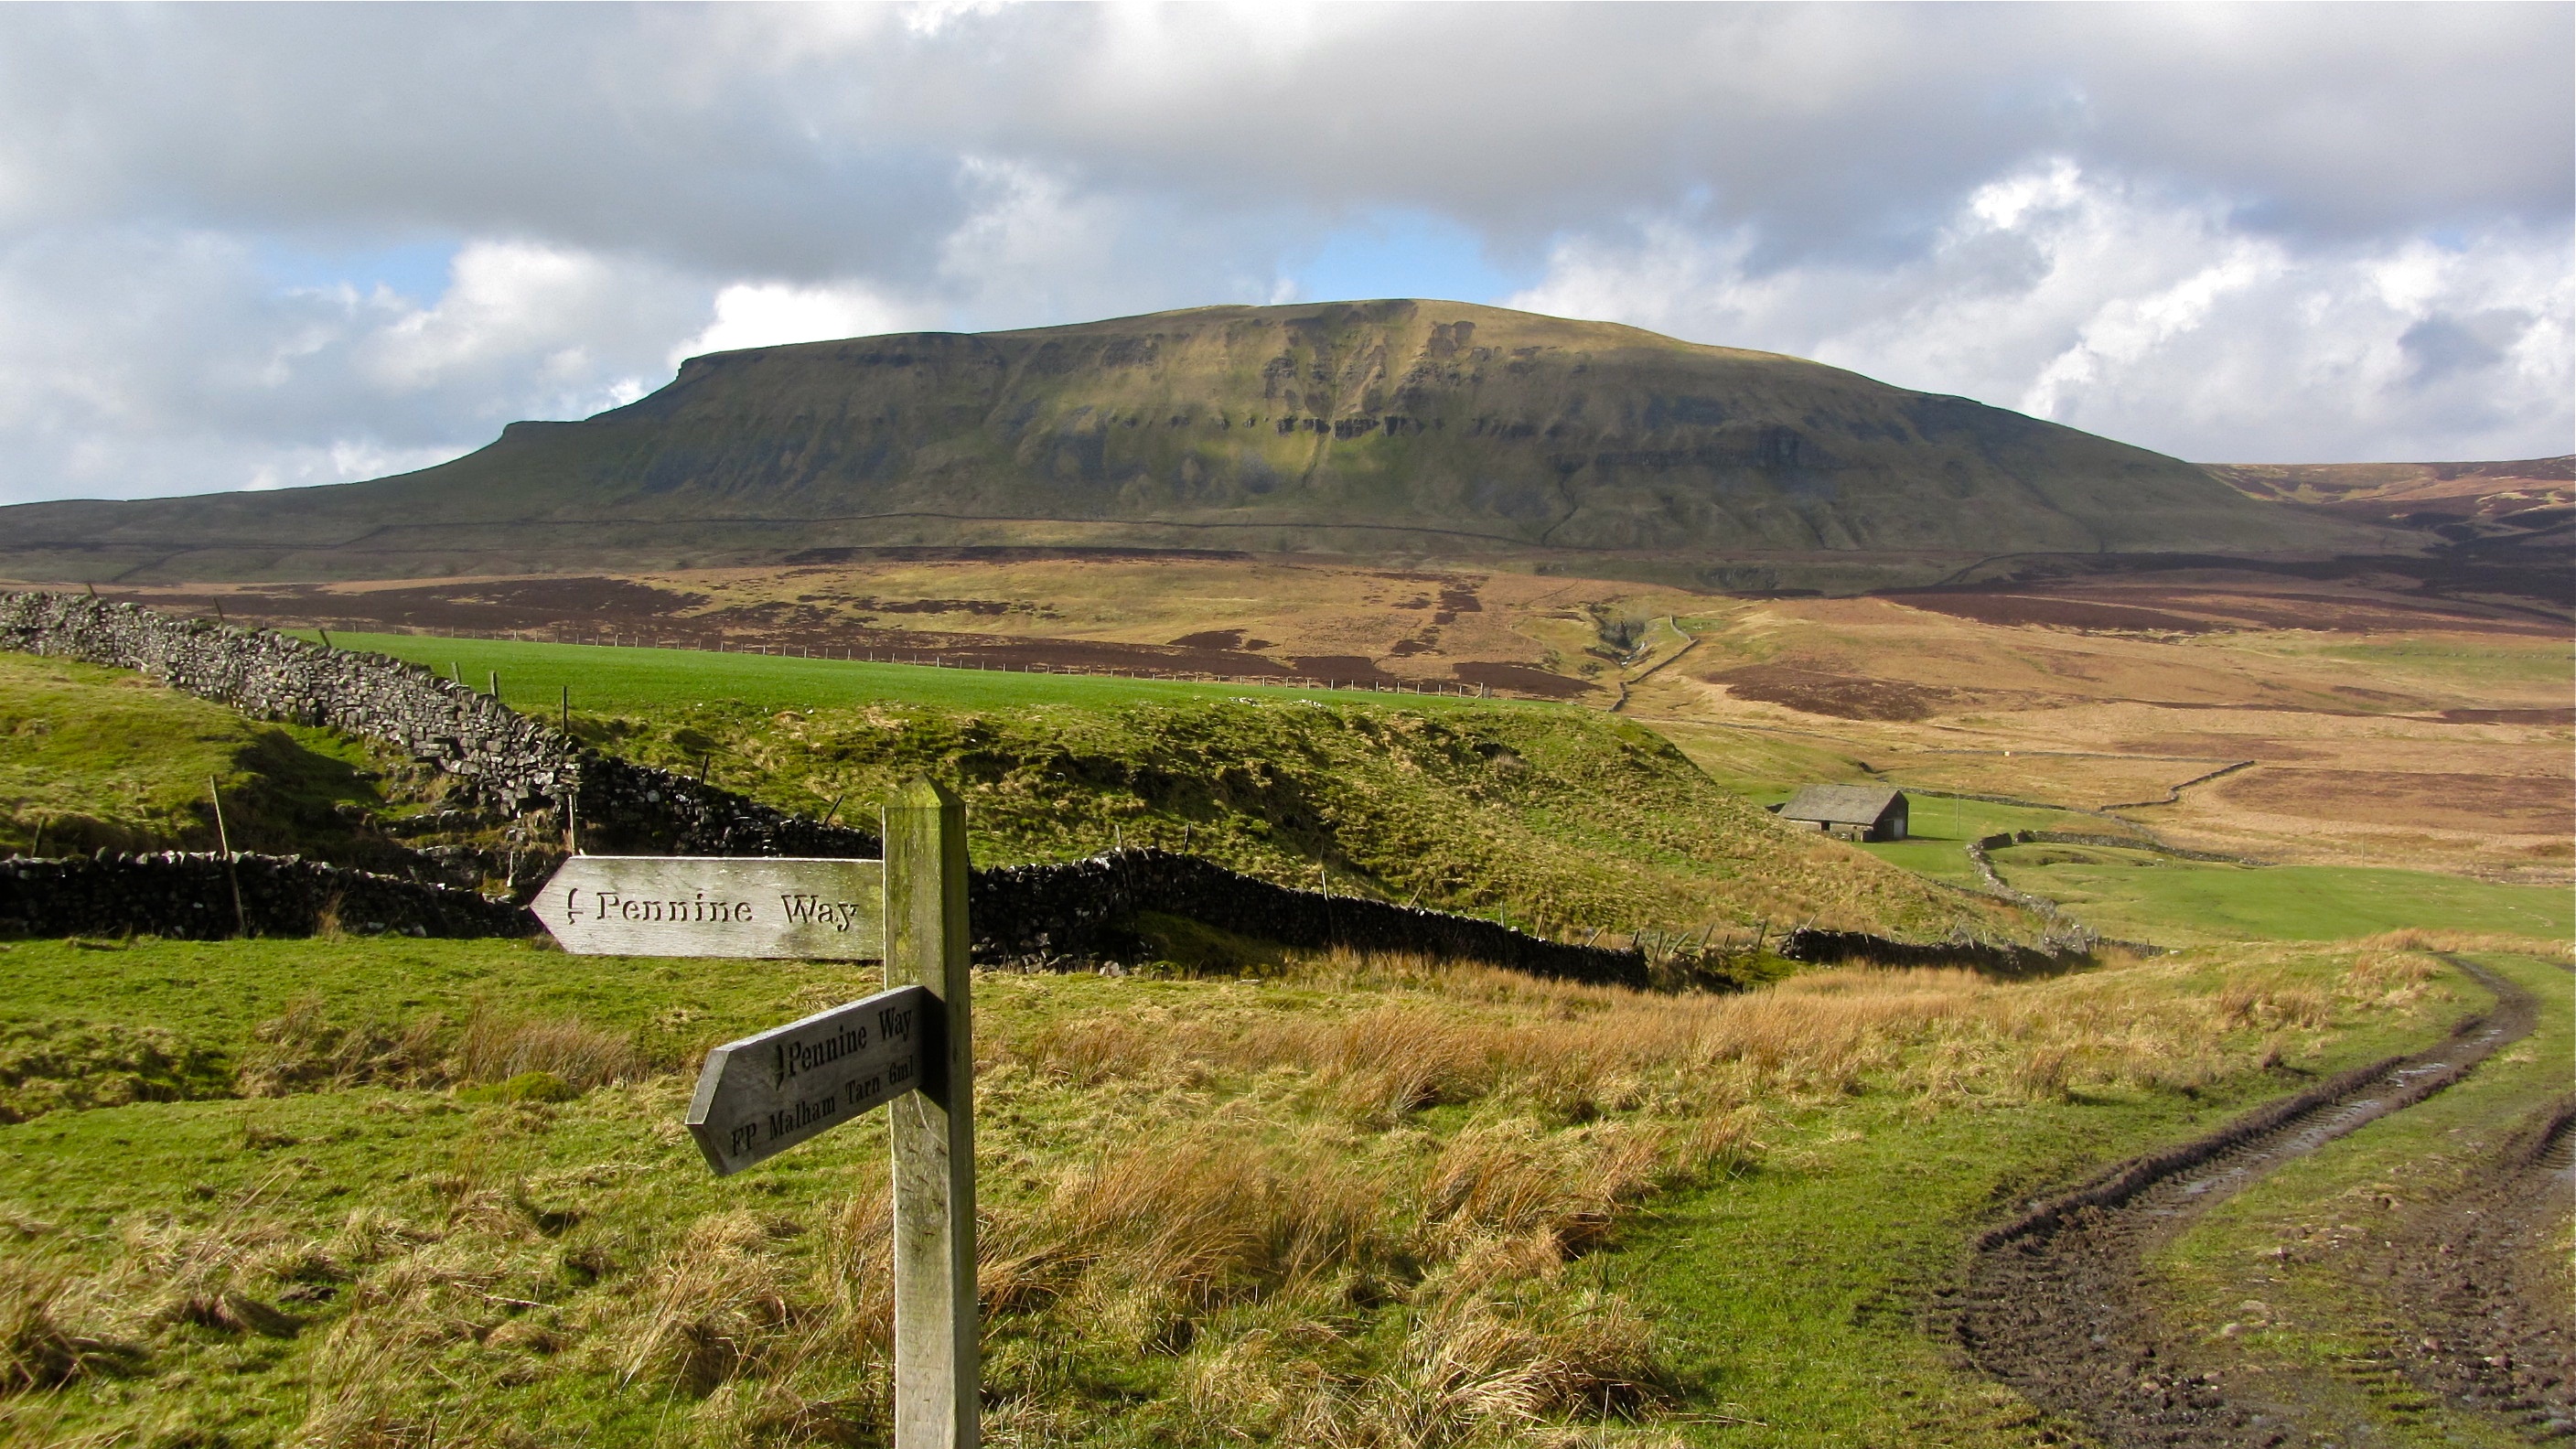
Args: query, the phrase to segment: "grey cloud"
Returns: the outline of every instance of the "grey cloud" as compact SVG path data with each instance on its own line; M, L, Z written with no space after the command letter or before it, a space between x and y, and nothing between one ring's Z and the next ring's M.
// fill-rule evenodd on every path
M2461 373L2489 369L2504 361L2510 348L2539 320L2527 311L2494 307L2464 317L2440 312L2414 323L2399 337L2399 344L2413 364L2413 377L2420 382L2433 382Z
M2062 154L2215 187L2269 225L2349 230L2455 222L2459 212L2560 215L2570 207L2568 7L1429 6L1292 9L1017 7L914 35L890 12L492 7L23 9L8 13L0 74L17 195L7 210L29 222L164 208L190 224L266 227L325 221L397 229L427 225L653 251L684 264L817 276L851 268L923 276L967 208L953 164L962 151L1036 162L1095 192L1323 217L1391 203L1435 208L1525 246L1600 214L1706 193L1719 216L1763 223L1771 247L1869 249L1915 233L1961 189L2038 154Z

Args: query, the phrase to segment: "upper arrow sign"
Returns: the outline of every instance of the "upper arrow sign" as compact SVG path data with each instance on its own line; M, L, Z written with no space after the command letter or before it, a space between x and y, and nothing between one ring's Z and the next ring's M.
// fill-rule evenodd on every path
M882 860L787 858L577 856L565 862L532 902L534 911L567 951L586 954L828 959L882 959L885 948Z

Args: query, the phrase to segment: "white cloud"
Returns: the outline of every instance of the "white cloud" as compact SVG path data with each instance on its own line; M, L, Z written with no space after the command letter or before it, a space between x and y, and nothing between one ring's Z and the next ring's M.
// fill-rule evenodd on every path
M1804 355L1924 391L1959 393L2202 461L2444 459L2557 454L2576 444L2576 377L2568 343L2576 310L2567 231L2490 226L2454 248L2410 238L2300 250L2243 226L2225 205L2102 178L2060 159L1997 178L1965 196L1922 254L1893 265L1822 261L1759 269L1749 228L1699 230L1671 217L1559 244L1546 277L1508 305L1633 323L1697 341Z
M686 357L721 351L882 334L911 328L917 315L862 285L800 287L789 283L734 283L719 290L714 300L715 321L670 353L669 361L673 366Z
M37 235L0 250L0 451L14 462L0 477L0 499L113 496L343 481L424 466L482 445L518 417L580 417L631 399L667 379L667 340L702 320L710 288L649 264L518 243L479 243L460 250L442 296L421 307L384 288L274 286L246 244L218 235L99 229Z

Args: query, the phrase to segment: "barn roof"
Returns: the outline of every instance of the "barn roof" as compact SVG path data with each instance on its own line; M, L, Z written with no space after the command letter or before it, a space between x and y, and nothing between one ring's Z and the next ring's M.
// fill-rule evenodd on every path
M1779 812L1782 818L1836 824L1872 825L1903 798L1902 791L1884 787L1840 785L1817 785L1802 788Z

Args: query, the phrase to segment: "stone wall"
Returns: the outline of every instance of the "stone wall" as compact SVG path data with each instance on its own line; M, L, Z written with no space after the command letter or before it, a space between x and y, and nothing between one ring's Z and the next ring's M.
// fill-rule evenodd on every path
M2053 843L2105 847L2144 851L2182 860L2263 867L2267 862L2246 856L2178 847L2141 837L2058 831L2019 830L2012 833L2010 844Z
M596 852L857 857L876 854L876 839L864 830L822 824L673 773L603 755L481 693L384 655L329 649L266 630L244 630L92 598L31 592L0 596L0 648L140 671L169 685L267 719L328 727L391 746L447 774L478 804L512 815L572 805L584 849Z
M997 961L1090 955L1104 947L1119 921L1141 911L1169 914L1256 940L1312 949L1339 947L1483 962L1544 977L1643 988L1650 978L1642 953L1549 941L1479 918L1284 887L1234 872L1200 858L1157 850L1127 849L1069 864L997 868L973 873L969 902L978 960Z
M2045 948L1985 942L1904 943L1867 933L1801 928L1791 931L1777 948L1781 958L1806 964L1834 964L1857 961L1886 966L1964 967L2004 975L2023 975L2058 970L2083 960L2089 943L2055 942Z
M45 936L146 934L179 939L221 939L243 934L305 938L330 926L357 935L386 933L451 938L528 935L541 928L526 909L475 892L358 871L291 856L166 852L118 856L103 852L94 857L0 859L0 936Z

